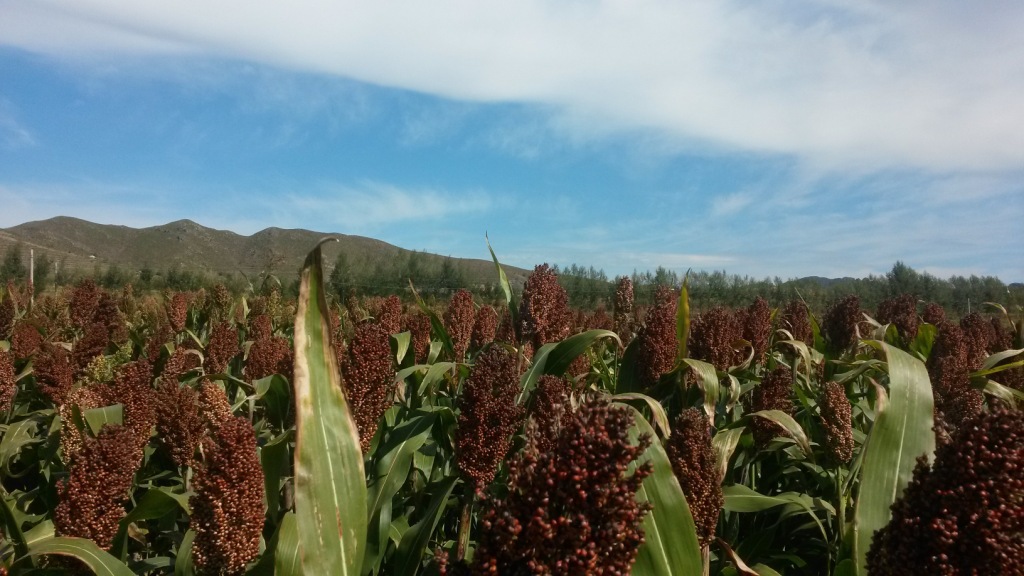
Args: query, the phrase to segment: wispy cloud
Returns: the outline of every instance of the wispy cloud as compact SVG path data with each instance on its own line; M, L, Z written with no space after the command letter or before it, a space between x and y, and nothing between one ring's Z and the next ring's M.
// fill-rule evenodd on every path
M36 145L36 141L32 133L17 120L12 106L10 102L0 97L0 149L7 150L13 150L32 146Z
M755 201L755 195L749 192L738 192L723 196L719 196L712 199L711 206L711 213L715 216L731 216L736 214L741 211Z
M271 205L282 221L294 222L309 221L310 217L324 223L332 223L340 228L340 232L365 233L378 231L383 227L406 222L415 222L421 227L444 226L447 219L460 218L486 212L494 205L488 194L481 192L456 193L426 188L405 188L380 182L366 181L353 185L326 184L314 194L291 193L284 200Z
M553 123L577 138L639 131L661 134L685 149L696 140L704 148L796 156L825 169L916 167L938 170L1003 170L1024 167L1024 61L1024 4L999 2L982 9L952 0L902 2L827 0L779 3L720 2L706 3L639 2L551 3L538 0L497 4L455 0L374 4L304 0L293 2L179 2L99 0L11 0L0 23L0 43L65 57L111 54L205 54L329 74L466 101L535 103L554 113Z

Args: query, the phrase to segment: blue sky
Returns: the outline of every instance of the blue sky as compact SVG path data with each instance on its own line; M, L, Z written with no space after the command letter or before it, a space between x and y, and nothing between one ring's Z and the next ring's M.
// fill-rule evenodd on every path
M543 262L592 265L612 275L657 267L715 269L754 276L859 276L886 272L896 260L943 277L953 274L993 274L1007 281L1024 281L1024 4L1012 2L797 0L670 2L661 0L480 2L453 0L364 3L316 1L0 0L0 227L62 215L140 228L183 218L248 235L269 226L366 235L410 249L486 259L485 231L503 261L526 267Z

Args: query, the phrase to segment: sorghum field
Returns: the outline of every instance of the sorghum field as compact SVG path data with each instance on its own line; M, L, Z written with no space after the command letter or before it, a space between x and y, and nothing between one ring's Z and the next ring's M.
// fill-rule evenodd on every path
M102 290L90 281L31 302L26 291L10 284L0 300L0 461L3 574L384 574L624 574L651 575L722 574L1024 574L1024 348L1021 313L993 304L954 321L940 308L905 294L867 311L851 296L813 313L799 299L774 310L761 298L735 310L690 301L685 286L661 289L647 310L635 310L631 282L620 280L613 310L573 311L552 270L539 265L521 290L509 286L495 258L507 305L494 307L461 290L439 305L381 297L332 302L326 297L318 247L305 263L297 302L266 286L236 296L225 290L139 294Z

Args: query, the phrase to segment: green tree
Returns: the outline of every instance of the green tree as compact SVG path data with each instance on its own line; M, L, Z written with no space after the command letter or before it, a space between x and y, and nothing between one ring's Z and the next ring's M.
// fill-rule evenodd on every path
M332 269L328 281L332 291L337 295L340 301L344 302L349 295L352 271L347 256L344 252L340 252L336 258Z
M35 260L34 273L34 289L36 293L40 293L44 291L48 284L50 276L53 271L54 263L46 253L40 253Z
M25 280L28 274L27 268L23 261L22 254L24 250L24 246L20 243L10 245L5 254L2 264L0 264L0 281L6 282L11 281L20 282Z

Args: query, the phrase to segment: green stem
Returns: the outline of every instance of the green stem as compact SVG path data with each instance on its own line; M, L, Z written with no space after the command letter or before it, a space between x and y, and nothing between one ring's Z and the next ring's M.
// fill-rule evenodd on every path
M460 561L464 560L469 545L473 502L474 504L475 493L472 485L467 484L467 490L464 496L460 520L456 554L456 560Z

